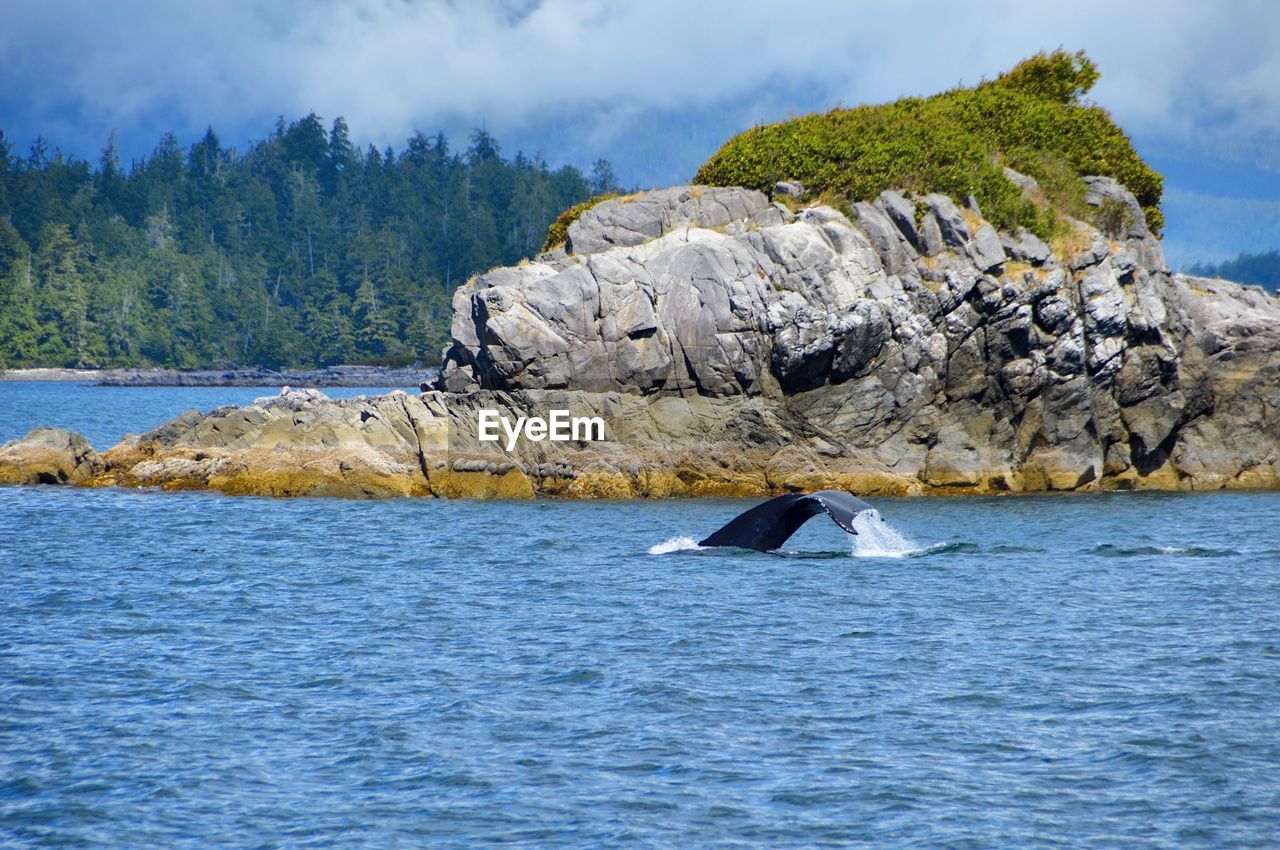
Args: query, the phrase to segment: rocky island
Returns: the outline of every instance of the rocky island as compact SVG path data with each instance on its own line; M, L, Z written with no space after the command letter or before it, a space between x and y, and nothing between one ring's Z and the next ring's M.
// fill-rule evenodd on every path
M1068 180L1075 202L1066 204L1052 168L1035 175L1003 164L972 179L970 194L912 190L909 180L873 193L833 193L821 170L770 158L771 167L734 171L752 153L731 143L699 174L747 184L683 186L601 201L561 223L565 242L518 266L495 269L468 282L453 297L452 336L439 377L422 391L335 401L314 390L288 390L245 407L190 413L99 454L73 433L41 429L0 449L0 482L143 486L269 495L613 498L768 494L830 488L865 494L981 493L1057 490L1273 488L1280 484L1280 301L1259 288L1172 273L1163 259L1146 171L1129 169L1140 195L1114 174L1082 173ZM512 450L478 439L482 409L508 416L547 416L553 409L604 420L606 440L557 442L520 440ZM1044 101L1078 111L1078 87ZM1009 87L994 96L1023 98L1015 68Z

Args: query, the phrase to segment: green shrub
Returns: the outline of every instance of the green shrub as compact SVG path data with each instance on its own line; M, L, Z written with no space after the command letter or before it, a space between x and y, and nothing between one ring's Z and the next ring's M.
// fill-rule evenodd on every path
M1082 50L1072 55L1060 49L1051 53L1039 53L998 76L994 84L1012 90L1016 90L1065 104L1075 103L1092 88L1100 76L1096 66Z
M1133 215L1129 206L1122 201L1112 198L1105 198L1099 207L1095 216L1095 223L1102 232L1113 239L1121 238L1128 230L1133 223Z
M596 196L563 211L549 227L547 235L542 248L542 252L552 251L566 243L568 227L590 209L602 202L617 197L617 193L609 193Z
M1069 54L1060 50L1036 55L995 79L969 89L956 89L927 98L905 98L894 103L835 110L753 128L729 140L697 171L695 182L708 185L741 186L769 192L778 181L799 181L810 197L825 195L868 201L887 188L917 193L940 192L958 199L974 194L987 218L1007 230L1022 226L1048 238L1060 212L1083 218L1093 213L1084 205L1082 175L1111 175L1134 192L1155 234L1164 225L1161 210L1162 178L1139 158L1126 135L1100 107L1079 101L1098 79L1097 69L1084 53ZM1005 165L1038 179L1050 207L1046 209L1027 199L1002 173Z

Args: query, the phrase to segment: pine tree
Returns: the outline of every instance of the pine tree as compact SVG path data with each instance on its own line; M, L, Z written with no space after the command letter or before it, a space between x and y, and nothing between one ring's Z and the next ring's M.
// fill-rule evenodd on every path
M46 226L35 261L37 277L36 307L40 333L39 354L60 365L82 366L87 342L89 291L81 269L82 253L66 224Z
M356 152L350 140L348 125L340 115L334 120L329 134L327 154L321 176L321 181L327 194L332 195L338 190L339 181L355 162Z
M113 130L109 137L107 143L101 151L98 170L94 177L94 204L103 206L109 213L115 213L121 208L125 190L125 181L119 166L119 155L116 143L116 134Z
M398 341L394 324L388 319L378 302L377 295L372 283L365 278L358 291L354 307L358 352L365 357L376 359L383 358L394 352L398 347Z
M594 163L591 174L588 180L592 195L602 195L617 192L619 188L618 183L611 164L607 160L599 159Z
M5 217L0 217L0 342L0 368L16 365L28 365L38 362L38 341L39 327L35 311L35 289L33 281L33 261L28 247Z

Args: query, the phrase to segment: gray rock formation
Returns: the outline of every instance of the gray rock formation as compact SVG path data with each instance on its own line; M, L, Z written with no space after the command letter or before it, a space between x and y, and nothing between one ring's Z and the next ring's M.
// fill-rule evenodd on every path
M775 196L782 196L797 200L801 199L804 194L804 190L803 185L797 182L789 181L783 181L775 184L773 192Z
M719 228L735 221L754 221L758 223L775 223L781 220L781 210L774 210L762 193L714 187L677 187L614 200L600 204L587 211L568 228L567 252L580 255L600 253L615 247L628 247L642 244L679 228Z
M56 428L37 428L22 438L0 446L0 484L75 484L86 480L103 469L103 460L80 434Z
M572 390L646 398L760 399L789 442L831 457L858 458L866 469L937 489L1273 486L1276 481L1280 363L1280 301L1254 288L1170 274L1133 195L1109 178L1087 178L1089 204L1110 206L1115 230L1108 235L1078 221L1060 243L1061 257L1028 231L1001 234L974 211L936 193L913 200L893 191L853 207L854 219L821 205L791 214L749 191L697 187L651 193L629 204L603 203L583 227L590 249L480 276L455 295L454 337L439 386L448 393L482 389L511 393ZM1039 191L1033 180L1014 175L1029 194ZM612 222L625 221L619 233L604 236Z
M288 391L247 406L186 415L98 457L64 432L0 448L0 479L193 488L278 495L599 496L750 495L834 487L861 493L988 492L1001 490L1280 487L1280 301L1257 288L1169 273L1132 195L1109 179L1089 179L1087 195L1108 232L1075 221L1049 245L1028 232L1000 233L973 208L936 194L913 199L890 191L845 213L822 205L793 211L747 190L684 187L601 203L569 227L569 248L477 277L455 293L451 344L434 390L336 401L313 391ZM519 441L513 452L479 437L478 415L545 416L557 409L606 423L604 441ZM1035 199L1035 182L1015 174L1015 182Z

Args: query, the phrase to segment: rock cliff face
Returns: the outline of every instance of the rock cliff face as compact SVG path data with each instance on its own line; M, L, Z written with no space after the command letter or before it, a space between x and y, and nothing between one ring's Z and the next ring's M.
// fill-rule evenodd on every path
M1028 232L999 233L975 207L938 195L910 198L889 191L844 213L824 205L794 210L742 189L683 187L604 202L570 225L565 249L478 277L456 291L451 345L436 387L421 394L332 401L315 392L291 392L244 407L188 415L109 451L71 482L212 488L235 493L360 495L605 496L748 495L832 486L864 493L980 492L1061 489L1194 489L1280 486L1280 302L1256 288L1171 274L1133 196L1109 178L1087 178L1087 201L1099 208L1107 234L1080 223L1050 246ZM608 439L599 443L519 441L514 451L478 439L477 412L488 407L514 419L560 409L605 420ZM21 480L24 459L44 450L28 438L0 449L0 479ZM1009 173L1032 196L1035 181Z
M973 209L936 194L913 199L889 192L853 208L853 220L827 206L791 211L752 191L695 188L650 193L635 202L610 201L589 212L570 227L570 252L477 278L455 294L453 337L440 385L447 392L578 390L646 399L650 408L669 397L723 400L728 411L722 443L747 448L774 445L799 449L817 470L851 469L889 489L1037 490L1094 487L1205 488L1276 485L1280 459L1280 302L1256 288L1171 274L1132 194L1108 178L1087 178L1087 201L1103 210L1111 235L1076 222L1075 232L1050 247L1030 233L999 233ZM741 435L742 417L770 424L771 435ZM1029 193L1038 189L1030 178L1010 174Z

